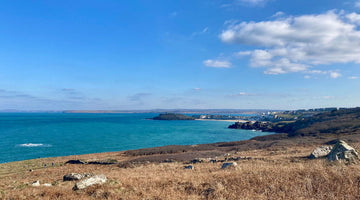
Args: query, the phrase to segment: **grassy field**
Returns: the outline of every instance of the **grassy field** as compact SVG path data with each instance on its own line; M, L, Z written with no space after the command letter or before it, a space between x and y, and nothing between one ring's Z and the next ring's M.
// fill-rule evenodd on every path
M278 142L265 148L251 148L237 152L228 147L216 153L227 153L226 157L241 157L246 159L239 159L237 168L221 169L222 162L210 163L207 158L203 163L192 164L196 168L192 170L184 169L185 161L165 163L153 158L160 155L164 158L176 158L177 152L168 154L162 150L154 149L153 155L141 155L138 151L134 154L123 152L104 153L64 157L39 159L1 164L0 169L0 199L360 199L360 164L354 164L348 165L344 163L334 162L329 163L326 159L311 160L306 158L318 144L308 144L301 142L291 144ZM76 191L71 190L75 183L71 181L62 182L62 177L70 172L84 173L103 174L109 179L105 184L93 186L84 190ZM63 164L70 159L96 160L113 159L119 160L119 164L107 165L89 165ZM53 184L49 187L43 186L37 187L31 186L32 181L39 180L41 184L46 183ZM360 142L354 140L348 144L360 150ZM134 160L141 161L127 165L123 164ZM205 148L207 152L214 153L214 149ZM225 156L221 156L216 159L224 160ZM185 152L190 154L201 150ZM231 142L228 146L233 147ZM46 162L47 168L43 167ZM149 154L150 150L145 150ZM34 169L30 173L29 169ZM50 163L54 163L53 167Z

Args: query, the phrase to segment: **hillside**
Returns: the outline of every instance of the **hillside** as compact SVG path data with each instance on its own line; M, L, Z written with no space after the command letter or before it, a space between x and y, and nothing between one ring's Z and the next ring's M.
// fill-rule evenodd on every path
M252 129L280 133L287 133L289 137L298 136L316 135L331 134L335 135L346 134L353 134L360 133L360 108L350 108L344 109L336 110L325 112L308 117L301 118L293 122L278 122L274 123L268 122L258 122L236 123L229 126L229 128L242 129Z

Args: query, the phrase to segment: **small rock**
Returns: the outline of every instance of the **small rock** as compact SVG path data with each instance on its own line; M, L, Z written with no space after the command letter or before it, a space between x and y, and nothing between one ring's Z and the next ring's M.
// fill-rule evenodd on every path
M224 163L221 168L224 169L231 167L236 167L237 165L237 163L235 162L227 162L229 163Z
M358 154L354 148L348 145L345 141L339 140L334 146L328 156L327 155L328 161L344 160L348 162L356 162L354 161L358 160Z
M241 157L229 157L224 160L228 161L238 161L242 159Z
M33 170L31 169L29 169L29 172L33 172Z
M331 147L327 146L321 146L316 148L315 148L311 154L310 153L309 158L314 159L318 158L325 157L331 152Z
M218 161L216 159L212 159L211 158L210 163L216 163Z
M189 166L185 166L184 169L189 169L193 170L195 168L191 165L187 165Z
M31 185L36 187L40 186L40 181L36 180L38 181L34 181Z
M49 187L53 185L49 183L45 183L44 182L43 186Z
M166 159L162 161L165 163L170 163L174 162L174 160L170 158L171 159Z
M203 159L197 158L192 160L189 162L193 164L205 162L202 160Z
M67 181L80 180L84 178L92 177L94 175L90 173L69 173L71 174L67 174L63 176L63 181Z
M73 190L79 190L84 189L92 185L98 184L102 184L106 182L107 178L103 175L97 175L92 177L91 177L83 180L75 184L75 187L74 185Z

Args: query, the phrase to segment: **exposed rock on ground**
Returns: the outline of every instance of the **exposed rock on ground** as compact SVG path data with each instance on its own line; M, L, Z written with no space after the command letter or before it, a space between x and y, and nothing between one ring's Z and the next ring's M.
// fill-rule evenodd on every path
M93 185L98 184L102 184L106 182L107 178L103 175L98 175L91 177L83 180L75 184L75 187L74 185L73 190L81 190Z
M234 167L238 166L237 165L237 163L235 162L227 162L229 163L224 163L221 168L224 169Z
M187 165L189 166L185 166L184 169L191 169L191 170L195 168L191 165Z
M90 173L69 173L71 174L67 174L63 176L63 181L67 181L80 180L84 178L92 177L94 175Z
M94 161L90 161L86 164L92 164L103 165L107 165L116 164L117 162L118 161L113 159L110 159L106 160L102 160Z
M67 164L85 164L87 163L81 160L70 160L64 163Z
M345 141L341 140L339 140L334 146L330 153L327 155L328 161L344 160L348 162L354 162L358 160L358 154L354 148L348 145Z
M192 160L189 162L193 164L200 163L204 162L204 160L202 159L197 158Z
M321 146L316 148L315 148L311 154L310 153L309 158L314 159L318 158L325 157L331 152L331 147L329 146Z
M34 181L31 185L36 187L39 186L40 186L40 181L36 180L38 181Z

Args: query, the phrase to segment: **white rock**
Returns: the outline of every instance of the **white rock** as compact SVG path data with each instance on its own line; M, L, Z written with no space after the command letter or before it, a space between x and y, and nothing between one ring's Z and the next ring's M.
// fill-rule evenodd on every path
M49 183L45 183L41 186L44 186L49 187L53 185Z
M91 177L83 180L75 184L75 187L74 185L73 190L79 190L84 189L92 185L98 184L102 184L106 182L107 178L103 175L97 175L92 177Z
M36 187L39 186L40 186L40 181L36 180L38 181L34 181L31 185Z
M313 159L318 158L324 157L328 155L331 151L331 147L329 146L322 146L315 148L311 154L310 154L309 158Z

